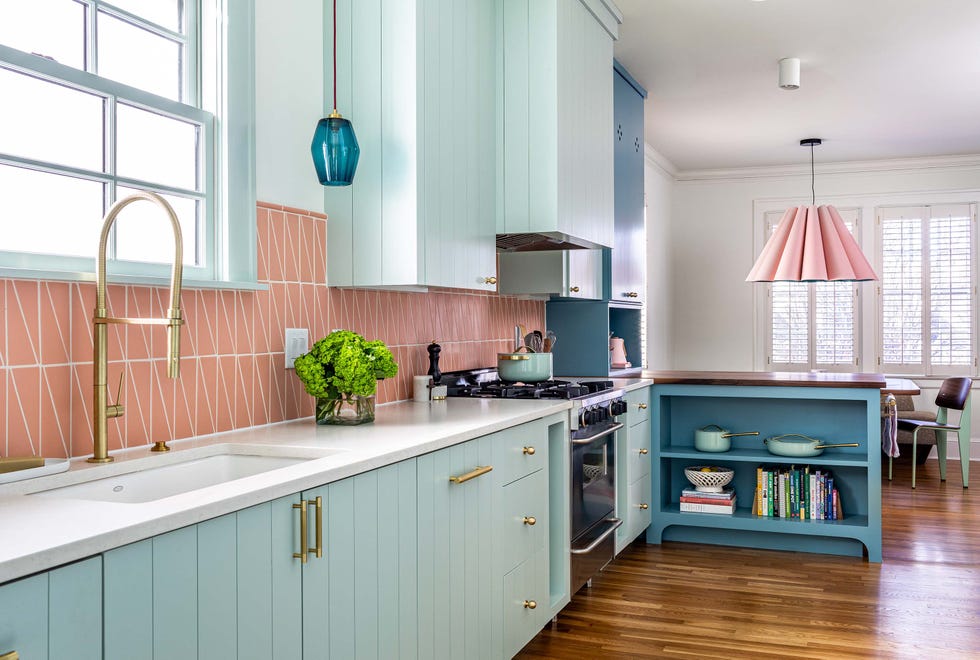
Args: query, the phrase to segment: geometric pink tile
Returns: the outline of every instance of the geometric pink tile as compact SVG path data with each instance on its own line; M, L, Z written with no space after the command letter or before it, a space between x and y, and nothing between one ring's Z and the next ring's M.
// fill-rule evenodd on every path
M163 327L147 325L127 325L122 327L126 334L126 347L125 358L131 360L141 360L150 358L154 353L151 346L156 332L163 332ZM151 314L151 308L155 306L151 302L151 288L133 286L127 288L126 314L133 318L149 318Z
M197 317L194 323L196 354L200 356L214 356L217 352L216 348L219 307L217 296L218 292L214 290L199 290L198 295Z
M234 428L245 428L253 425L252 405L254 401L252 391L254 376L254 357L250 355L236 357L236 382Z
M255 297L254 310L254 318L252 327L253 343L252 351L256 354L268 353L270 349L269 324L271 295L269 291L256 291L254 295Z
M174 439L174 418L176 381L168 377L168 364L166 360L153 360L151 364L153 379L151 386L151 442L169 441Z
M64 365L69 362L71 338L70 333L70 284L62 282L41 282L40 287L40 311L42 321L40 325L41 355L42 363L48 365L60 364Z
M253 424L257 426L267 424L269 420L269 393L272 363L272 356L268 354L261 354L253 357L253 365L252 402L251 406L253 417Z
M300 247L303 239L300 218L296 213L286 213L284 238L282 242L283 254L283 279L288 282L299 282L299 263ZM273 226L273 231L277 230Z
M197 357L181 358L181 366L180 377L175 381L174 432L174 438L179 439L191 437L196 435L196 390L198 371Z
M269 413L269 423L282 422L286 417L286 403L287 375L293 375L293 371L284 369L284 353L272 353L269 357L269 385L268 389Z
M314 239L313 243L314 271L313 275L315 283L322 284L326 284L326 229L327 225L326 220L317 218L314 222Z
M286 285L281 283L270 283L269 288L269 314L268 321L270 352L282 352L284 348L284 328L297 326L288 326L286 319L287 296L286 291Z
M270 282L282 282L284 267L284 243L286 231L285 226L285 215L282 211L269 210L269 248L268 257L269 261L268 272L268 278Z
M216 432L230 431L234 427L235 415L234 407L235 403L237 379L236 375L236 358L232 355L218 357L217 382L216 417Z
M317 237L316 226L317 220L307 217L299 217L300 227L300 233L298 242L299 252L299 269L298 278L300 282L307 283L316 283L314 276L314 268L315 254L317 251L316 241Z
M127 362L125 410L124 421L125 437L121 446L138 447L154 441L154 431L152 418L155 392L153 363L145 361ZM115 384L118 377L111 365L109 371L110 393L110 402L115 396ZM111 431L109 437L109 447L115 447Z
M255 293L250 291L240 291L236 293L235 318L235 353L240 355L254 353L254 341Z
M8 365L35 365L40 363L39 344L39 283L35 281L17 280L6 280L7 323L6 327L7 345L7 353L6 357Z
M218 306L215 317L215 331L217 342L217 354L222 355L230 355L234 354L236 347L235 343L237 295L236 291L224 290L218 292Z
M41 398L41 418L39 451L43 457L67 458L70 452L72 414L71 409L71 367L66 365L42 367Z
M71 365L71 424L70 449L72 457L92 455L93 450L93 424L90 412L92 404L93 392L93 371L91 362L86 363L75 363Z
M257 210L257 226L256 233L257 255L257 279L261 282L268 281L269 271L269 210L260 206Z
M22 367L9 369L8 389L7 451L10 456L23 456L40 455L40 417L41 413L40 396L41 371L39 367Z
M199 358L197 362L196 415L196 434L201 435L216 433L218 380L218 358L211 356Z

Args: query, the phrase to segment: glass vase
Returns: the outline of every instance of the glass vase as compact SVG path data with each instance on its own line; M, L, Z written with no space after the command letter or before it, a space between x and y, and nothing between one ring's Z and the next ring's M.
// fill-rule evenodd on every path
M317 424L322 425L334 424L343 425L355 425L373 422L375 418L375 395L365 396L354 395L350 394L337 399L327 398L316 398L315 407L315 419Z

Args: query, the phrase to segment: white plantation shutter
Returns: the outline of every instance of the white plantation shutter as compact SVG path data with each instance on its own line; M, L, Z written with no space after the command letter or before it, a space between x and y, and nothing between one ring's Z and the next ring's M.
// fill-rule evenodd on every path
M889 370L931 374L971 373L974 366L975 253L973 232L975 209L971 204L891 208L879 210L882 273L881 290L881 363Z
M769 285L768 300L769 331L768 336L768 353L770 366L787 369L810 369L814 368L851 369L858 363L856 284L849 282L822 282L818 283L776 282ZM847 227L854 234L858 225L859 209L838 209ZM782 212L766 213L767 240L775 230Z

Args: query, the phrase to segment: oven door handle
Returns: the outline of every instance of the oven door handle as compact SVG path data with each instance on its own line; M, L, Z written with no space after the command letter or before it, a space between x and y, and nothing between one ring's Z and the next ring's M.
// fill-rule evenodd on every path
M579 549L571 549L570 554L588 554L604 541L617 529L623 524L623 520L619 518L611 517L604 520L614 524L586 547Z
M576 439L572 439L571 442L574 445L579 445L590 444L596 440L611 434L623 428L624 424L619 422L595 435L586 438Z

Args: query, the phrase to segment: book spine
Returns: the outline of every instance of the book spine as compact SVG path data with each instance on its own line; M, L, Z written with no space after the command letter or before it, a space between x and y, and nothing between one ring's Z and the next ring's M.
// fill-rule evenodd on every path
M799 514L798 485L798 471L794 466L790 472L790 496L791 506L790 517L794 519L798 518Z
M763 490L762 481L763 467L759 466L756 471L757 480L756 487L756 498L755 509L758 516L764 516L762 506Z
M815 494L816 474L810 474L808 488L808 502L811 504L808 507L810 519L815 519L815 504L817 501Z
M685 512L710 513L717 513L732 514L735 509L735 505L719 505L685 502L680 502L680 511Z
M779 499L778 512L778 517L785 518L785 473L781 470L777 474Z
M700 503L713 505L728 506L735 501L735 497L723 500L708 498L704 498L689 496L681 496L679 501L683 503Z
M834 512L834 501L833 494L835 490L834 485L834 479L832 475L828 475L826 490L827 490L827 519L834 520L836 519Z
M698 491L695 489L683 489L680 496L688 496L706 498L724 500L731 499L734 495L734 491L730 489L726 489L725 491L718 493L704 492Z
M768 499L768 504L767 508L769 517L774 517L775 504L774 479L774 474L773 470L767 470L767 478L768 484L767 491L769 496Z

